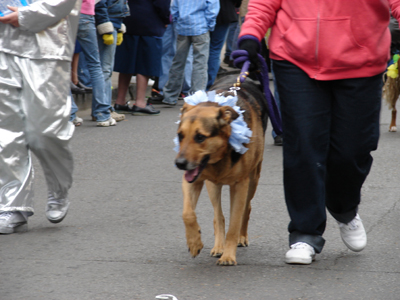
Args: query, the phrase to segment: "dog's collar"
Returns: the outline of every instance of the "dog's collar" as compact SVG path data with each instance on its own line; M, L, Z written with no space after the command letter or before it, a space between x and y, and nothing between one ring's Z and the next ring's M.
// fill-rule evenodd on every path
M246 142L246 144L250 142L250 137L252 136L252 132L244 120L243 115L244 110L241 110L239 106L236 105L237 100L237 96L235 94L234 96L230 95L226 97L221 94L216 94L215 90L207 93L204 91L198 91L191 95L184 98L184 101L190 105L196 105L203 102L216 102L220 106L231 106L240 116L230 123L231 129L231 135L229 139L229 144L233 147L234 151L243 154L249 149L242 145ZM175 146L174 150L179 153L179 140L177 136L174 139ZM179 124L180 120L176 123Z

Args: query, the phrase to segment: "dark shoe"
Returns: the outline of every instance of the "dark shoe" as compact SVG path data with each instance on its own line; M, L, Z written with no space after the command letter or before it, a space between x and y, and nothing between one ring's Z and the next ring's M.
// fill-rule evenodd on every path
M85 94L85 90L77 86L72 82L70 82L71 93L74 94Z
M126 102L126 105L120 105L116 103L115 102L114 108L117 113L132 113L133 111L133 110Z
M152 96L148 98L148 100L150 103L151 104L162 104L162 100L164 100L164 96L157 90L156 89L152 89L151 95Z
M91 87L86 86L80 82L78 80L78 84L76 86L84 90L86 94L87 93L92 93L93 88Z
M229 72L227 70L221 67L220 67L218 71L219 76L221 74L225 74L223 73Z
M275 137L274 140L274 145L277 146L282 146L283 144L283 140L282 136L279 135Z
M132 108L132 115L157 115L161 112L159 110L155 110L153 106L150 104L149 104L144 108L137 107L135 104Z
M188 95L186 94L182 92L181 92L179 96L178 95L178 100L182 100Z
M230 60L230 57L229 56L225 56L224 61L223 59L223 63L228 64L229 64Z
M238 68L234 65L234 61L232 60L230 60L228 66L231 68L236 68L236 69Z
M163 98L164 100L164 97L160 92L159 90L153 88L151 93L151 97L158 98L162 100Z

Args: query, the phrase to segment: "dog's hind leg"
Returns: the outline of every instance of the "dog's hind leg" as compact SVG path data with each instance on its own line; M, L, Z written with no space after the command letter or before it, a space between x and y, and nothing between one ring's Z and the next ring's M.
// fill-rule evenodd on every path
M396 108L394 106L391 113L391 122L389 128L389 132L397 132L396 122L397 112Z
M225 220L222 209L221 202L221 197L222 185L218 185L211 182L207 180L206 185L209 196L214 209L214 221L213 219L214 227L215 242L210 254L210 255L215 257L219 257L223 254L225 238Z
M226 237L223 255L221 257L216 264L223 265L236 265L236 256L237 244L240 230L242 222L243 213L246 205L246 201L248 192L249 182L249 178L246 178L230 186L230 206L230 217L229 228Z
M182 216L185 226L187 243L189 252L191 253L192 257L196 257L200 252L203 247L203 244L201 240L201 232L200 227L197 221L197 217L195 211L199 196L203 186L204 181L196 181L193 183L188 183L184 177L182 182L183 198L183 212Z
M250 177L249 186L246 204L244 211L240 233L238 241L238 247L244 247L249 245L248 234L248 225L250 217L251 209L251 201L253 198L255 194L260 176L261 168L262 163L260 162L254 170L250 173Z

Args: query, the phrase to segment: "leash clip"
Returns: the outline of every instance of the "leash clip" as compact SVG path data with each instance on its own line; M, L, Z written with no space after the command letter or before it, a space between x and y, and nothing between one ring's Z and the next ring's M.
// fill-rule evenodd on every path
M229 92L231 92L236 98L237 94L237 91L241 89L240 86L236 86L236 84L234 84L234 86L229 88Z

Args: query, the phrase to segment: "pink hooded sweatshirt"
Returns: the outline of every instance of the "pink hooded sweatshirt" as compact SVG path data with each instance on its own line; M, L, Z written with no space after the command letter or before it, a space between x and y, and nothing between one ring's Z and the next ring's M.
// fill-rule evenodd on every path
M385 71L390 55L389 51L391 38L388 26L391 12L396 19L400 19L400 0L250 0L246 17L239 36L251 35L261 40L269 27L273 28L269 39L270 57L276 60L288 60L303 70L312 78L319 80L331 80L374 76Z

